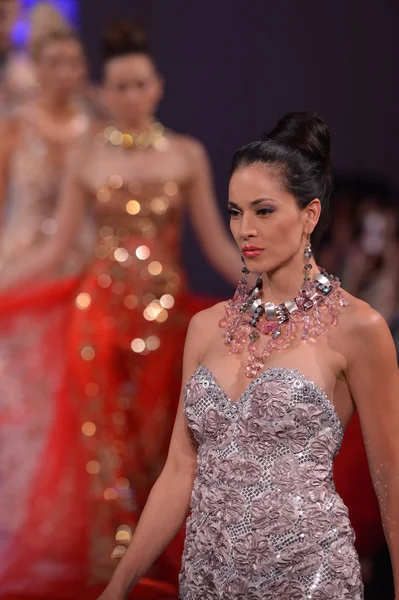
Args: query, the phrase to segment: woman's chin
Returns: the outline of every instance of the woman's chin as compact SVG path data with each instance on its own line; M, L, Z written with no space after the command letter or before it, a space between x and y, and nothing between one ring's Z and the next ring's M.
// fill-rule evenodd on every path
M249 272L250 273L259 275L260 273L267 272L271 265L267 265L263 262L252 259L253 260L247 260L246 262L246 266Z

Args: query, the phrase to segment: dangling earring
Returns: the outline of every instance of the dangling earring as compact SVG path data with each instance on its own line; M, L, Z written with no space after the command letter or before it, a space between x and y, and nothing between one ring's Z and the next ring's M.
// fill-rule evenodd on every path
M307 234L307 240L305 246L304 253L304 257L308 262L312 257L312 252L310 240L310 234Z
M249 273L249 271L246 266L244 257L242 256L241 255L241 259L244 265L244 266L242 269L243 276L241 280L241 283L245 285L247 284L247 276Z
M310 236L308 233L307 238L307 240L305 245L304 254L304 258L306 262L304 267L305 269L305 279L309 279L310 277L310 270L313 268L311 263L309 263L309 262L312 257L312 252L310 240Z
M307 234L307 240L305 245L304 254L305 263L304 268L305 272L304 277L304 281L301 287L301 291L306 293L310 287L310 272L314 266L309 262L312 257L312 252L310 240L310 236L311 235Z

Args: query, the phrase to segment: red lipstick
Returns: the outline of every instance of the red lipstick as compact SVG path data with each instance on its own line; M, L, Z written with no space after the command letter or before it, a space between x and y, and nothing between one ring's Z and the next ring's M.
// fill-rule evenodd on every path
M251 245L247 245L249 246L244 246L242 249L242 253L248 258L254 258L260 255L264 250L265 249L261 248Z

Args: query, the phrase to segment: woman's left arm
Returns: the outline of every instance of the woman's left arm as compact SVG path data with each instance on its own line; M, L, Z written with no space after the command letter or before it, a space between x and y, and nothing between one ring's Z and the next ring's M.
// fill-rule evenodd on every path
M390 552L394 576L396 598L399 600L399 375L395 347L387 324L379 314L366 305L360 312L347 347L347 378L351 393L359 413L363 437L367 453L371 475L378 499L385 533Z

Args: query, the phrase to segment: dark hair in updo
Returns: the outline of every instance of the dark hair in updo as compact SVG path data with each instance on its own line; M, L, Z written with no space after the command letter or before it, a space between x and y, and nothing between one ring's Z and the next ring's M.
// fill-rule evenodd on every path
M315 232L318 236L325 225L333 183L330 134L327 126L323 120L317 113L303 111L289 113L282 118L270 133L263 135L260 141L256 141L244 146L235 152L232 163L232 173L240 167L256 164L263 164L279 171L283 178L286 189L296 198L299 208L305 208L314 198L319 198L322 208L321 216Z
M103 55L105 61L115 58L131 54L143 54L154 60L150 51L147 34L145 28L138 22L131 20L119 20L111 23L106 30L103 36L102 41Z

